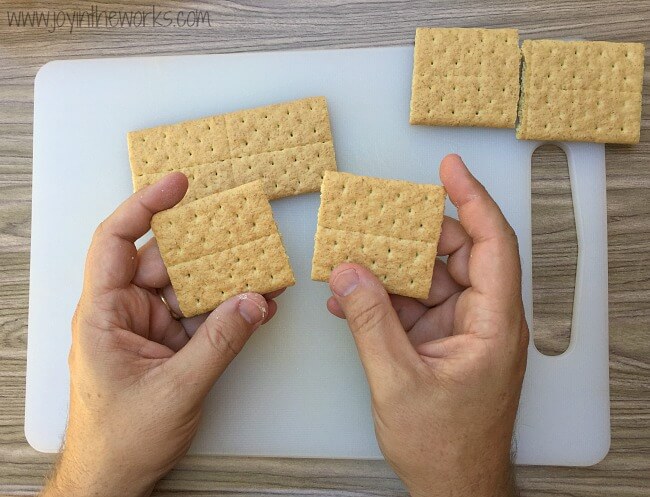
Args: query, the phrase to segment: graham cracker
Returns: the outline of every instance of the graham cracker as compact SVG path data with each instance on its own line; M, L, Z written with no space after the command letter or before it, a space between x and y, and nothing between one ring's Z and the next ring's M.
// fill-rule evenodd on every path
M442 186L419 184L396 180L390 180L326 171L321 188L321 197L312 266L312 280L327 281L333 268L344 261L363 264L380 279L389 293L418 298L427 298L430 289L444 209L445 191Z
M154 215L151 225L182 312L188 318L211 310L227 299L236 294L249 291L263 294L293 285L295 280L266 196L261 181L258 180L220 193L216 193Z
M185 173L189 180L188 194L179 205L261 178L268 198L273 199L319 190L324 170L336 170L336 163L325 97L312 97L284 103L131 132L127 136L134 188L136 191L154 182L169 172L178 171Z
M519 77L520 55L517 29L439 28L416 28L410 112L410 123L440 126L476 126L510 128L515 126L519 93Z
M229 160L186 167L178 169L188 177L188 189L183 199L178 205L182 205L193 201L211 194L227 190L236 186L232 176L232 169ZM134 175L134 185L137 184L136 191L156 182L171 172L170 170L165 172L145 174L136 178Z
M544 40L525 40L522 46L524 65L522 81L522 96L519 106L519 122L517 128L517 138L539 140L582 141L631 144L639 142L644 58L644 45L639 43L623 43Z

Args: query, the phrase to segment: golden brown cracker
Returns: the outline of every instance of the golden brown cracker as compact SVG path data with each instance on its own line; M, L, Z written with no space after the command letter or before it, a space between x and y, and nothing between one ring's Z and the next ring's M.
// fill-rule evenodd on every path
M264 183L266 194L272 199L301 194L307 189L312 190L315 185L320 185L325 171L330 170L335 166L334 149L332 142L329 142L317 143L270 152L261 153L257 155L232 159L233 169L236 173L236 183L244 183L261 178Z
M319 190L323 171L337 169L325 97L312 97L290 102L189 121L128 133L129 156L135 190L152 183L169 172L180 171L186 174L189 180L188 193L181 204L258 179L263 179L267 195L272 199Z
M127 135L130 165L134 174L168 173L176 170L180 167L190 167L229 159L230 155L224 116L213 116L204 118L130 132Z
M340 263L348 261L361 264L367 267L382 281L388 292L411 297L425 298L429 293L444 211L445 191L441 186L419 184L396 180L388 180L335 172L326 172L321 188L321 199L312 265L312 280L327 281L332 269Z
M230 113L224 116L228 134L231 158L245 157L302 146L308 144L328 142L332 141L326 102L325 97L313 97L280 104Z
M178 171L184 173L188 179L188 189L180 205L187 203L212 194L232 188L236 186L232 176L232 169L229 160L187 167L179 168ZM170 172L161 172L132 177L136 191L149 185L154 183L168 174Z
M519 122L517 128L517 138L539 140L582 141L614 143L638 143L640 135L641 97L643 77L644 45L639 43L622 43L546 40L525 40L522 46L524 61L522 83L522 98L519 104Z
M181 206L158 213L153 217L152 228L183 314L188 317L212 310L231 296L247 291L266 293L293 285L295 280L266 196L260 180L225 191L207 196Z
M410 112L410 123L440 126L480 126L505 128L514 127L517 114L517 104L519 93L519 72L520 58L517 29L441 28L419 28L416 30Z

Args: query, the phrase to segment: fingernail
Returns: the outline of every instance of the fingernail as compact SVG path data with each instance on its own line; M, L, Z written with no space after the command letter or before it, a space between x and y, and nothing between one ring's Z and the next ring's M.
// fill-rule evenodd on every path
M333 282L332 283L332 290L339 296L344 297L352 293L358 285L359 281L357 271L351 268L338 273Z
M266 310L260 305L245 295L243 295L240 299L238 306L239 313L249 324L253 325L258 323L262 321L265 316Z

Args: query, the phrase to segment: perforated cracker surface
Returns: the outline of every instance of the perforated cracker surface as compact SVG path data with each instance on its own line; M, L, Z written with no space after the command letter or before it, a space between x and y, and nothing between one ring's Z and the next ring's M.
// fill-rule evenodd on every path
M333 268L343 262L354 262L366 266L379 278L390 293L425 299L429 293L444 211L445 191L442 186L418 184L395 180L388 180L335 172L326 172L321 189L321 199L312 265L312 280L327 281Z
M644 45L637 43L586 42L579 41L571 42L552 40L525 40L522 46L524 61L523 84L523 97L521 102L517 138L526 139L603 142L612 143L638 143L640 134L641 98L644 56Z
M207 195L262 178L267 196L271 199L319 190L324 170L336 170L336 164L325 97L313 97L285 103L132 132L128 134L129 155L132 171L134 189L137 190L154 182L169 172L180 171L186 174L189 180L188 192L181 205Z
M155 215L152 221L152 228L184 316L191 316L212 310L229 297L247 291L266 293L293 285L295 280L272 214L271 208L260 181L256 181L223 192L210 195Z
M519 95L519 75L520 55L517 29L429 28L418 28L416 32L410 112L410 124L454 126L514 127L517 114L517 103Z
M232 170L230 160L217 162L187 167L179 169L188 177L188 189L182 201L179 206L206 196L232 188L236 186L232 174ZM140 176L134 176L133 178L136 191L161 179L171 171L147 174Z

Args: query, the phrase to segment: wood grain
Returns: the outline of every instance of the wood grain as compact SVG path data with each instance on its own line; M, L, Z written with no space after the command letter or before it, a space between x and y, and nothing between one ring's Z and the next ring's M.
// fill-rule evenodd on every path
M54 458L34 452L23 438L23 418L29 258L33 89L33 79L39 67L49 60L82 57L237 52L241 51L400 45L412 43L415 26L461 26L518 27L523 38L559 37L650 42L650 1L623 2L605 1L449 1L427 2L372 1L218 2L154 2L158 10L209 10L211 25L194 28L82 28L51 33L44 29L8 27L6 10L35 9L35 2L9 0L0 9L0 493L25 496L37 492ZM518 467L517 474L522 496L645 496L650 485L650 290L650 202L650 94L646 61L641 142L638 146L607 146L607 171L609 240L610 358L612 413L612 450L605 460L593 468ZM260 496L283 495L379 496L406 495L400 483L384 462L190 457L157 486L157 496ZM550 353L557 353L568 336L572 273L576 253L569 192L560 156L547 153L533 171L535 252L535 327L539 329L537 343ZM95 4L99 9L130 10L151 7L151 2L144 5L121 2ZM59 3L57 9L88 9L88 3Z
M567 159L565 154L559 147L552 145L544 145L535 150L532 159L532 206L533 270L534 274L533 289L533 338L539 351L547 355L559 355L567 349L570 339L577 257L577 241Z

